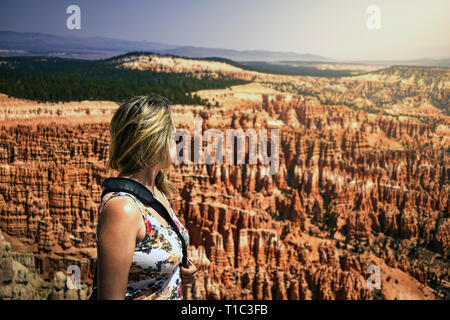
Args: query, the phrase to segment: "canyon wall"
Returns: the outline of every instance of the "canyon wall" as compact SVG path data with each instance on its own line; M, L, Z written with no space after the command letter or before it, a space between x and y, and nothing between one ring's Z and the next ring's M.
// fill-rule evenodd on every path
M195 281L182 287L186 299L368 299L389 298L433 299L445 297L447 291L450 247L449 186L448 117L439 112L441 131L433 130L428 124L413 117L398 117L352 109L342 104L323 104L315 97L276 90L280 84L275 76L272 84L254 83L222 90L206 90L197 93L219 107L187 106L173 105L173 115L176 127L193 132L194 121L201 121L203 129L215 128L225 133L227 129L279 129L279 170L273 175L267 175L267 165L259 163L183 164L168 171L168 176L179 188L180 193L170 199L173 208L190 233L189 255L198 269ZM36 109L32 102L4 97L3 108L10 110L0 124L0 229L8 238L13 251L30 256L25 259L48 284L41 298L87 298L95 269L96 253L95 233L102 180L118 173L105 171L109 142L109 121L115 108L113 103L102 105L101 115L86 113L86 109L95 110L95 106L83 105L84 109L68 108L71 114L49 113L56 108L54 104L40 104L40 113L12 110L16 107ZM61 284L69 265L80 266L83 293L67 293ZM367 268L373 264L381 269L381 290L369 290ZM10 274L2 283L3 293L12 285ZM247 142L240 148L248 157L249 147ZM5 297L14 299L18 296L7 293ZM20 120L20 113L28 116ZM15 123L8 115L14 114Z

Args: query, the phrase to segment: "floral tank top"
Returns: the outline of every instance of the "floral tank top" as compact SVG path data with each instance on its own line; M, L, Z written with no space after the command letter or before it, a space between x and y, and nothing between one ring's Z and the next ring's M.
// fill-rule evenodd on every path
M119 196L129 196L134 199L141 211L146 227L146 234L142 241L136 245L129 273L125 300L157 300L161 299L178 300L183 299L181 287L180 266L183 257L181 241L171 226L166 227L159 222L153 215L154 213L150 211L150 207L143 203L134 196L126 192L111 192L104 195L101 201L98 213L100 214L103 207L109 199ZM175 224L184 238L188 247L189 244L189 236L187 231L175 215L174 211L170 208Z

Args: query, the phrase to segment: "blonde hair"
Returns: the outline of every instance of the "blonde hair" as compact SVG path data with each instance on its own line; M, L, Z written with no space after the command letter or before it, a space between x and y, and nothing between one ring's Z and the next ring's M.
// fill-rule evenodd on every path
M169 100L162 96L154 94L146 96L137 96L131 99L119 107L116 111L110 123L110 133L111 141L107 169L117 170L121 173L129 174L141 170L148 170L159 162L168 159L170 162L170 152L169 150L174 128L171 115ZM167 195L178 192L176 186L171 182L167 178L162 171L159 171L155 179L155 184L157 188Z

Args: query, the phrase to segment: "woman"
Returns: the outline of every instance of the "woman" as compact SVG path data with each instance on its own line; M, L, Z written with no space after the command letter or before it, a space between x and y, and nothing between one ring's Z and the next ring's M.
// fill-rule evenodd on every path
M189 268L179 266L182 259L181 241L167 222L153 209L139 201L134 195L124 192L111 192L104 195L100 203L97 233L97 272L97 299L182 299L181 284L192 281L196 268L188 259ZM131 179L147 188L159 202L165 206L188 245L189 239L187 231L175 215L165 195L169 195L178 189L166 178L162 171L176 161L174 136L175 130L172 119L168 99L158 95L135 97L119 107L112 118L110 125L111 141L108 168L120 171L119 177Z

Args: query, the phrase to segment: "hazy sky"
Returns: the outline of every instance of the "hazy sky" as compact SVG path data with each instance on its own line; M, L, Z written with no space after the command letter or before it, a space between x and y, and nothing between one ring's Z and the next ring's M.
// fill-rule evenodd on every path
M0 30L50 33L59 35L102 36L122 39L156 41L170 44L248 50L294 51L300 53L311 53L338 59L412 59L424 57L441 58L450 56L450 0L280 0L276 1L262 0L122 0L52 0L0 0ZM81 9L81 30L67 30L66 25L66 7L76 3ZM380 29L370 30L366 23L369 15L366 11L371 4L380 7Z

